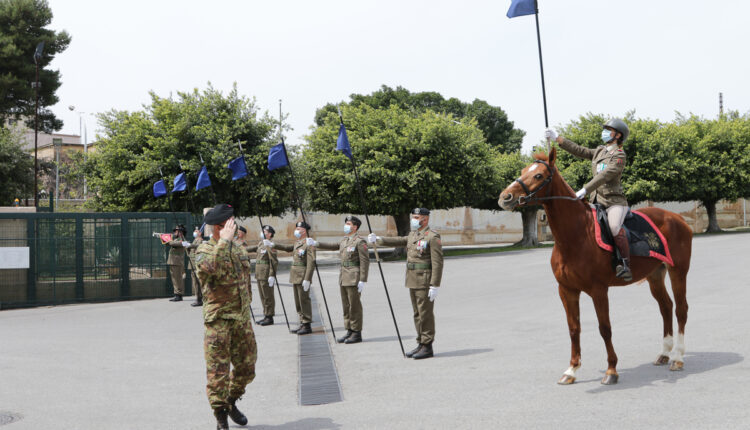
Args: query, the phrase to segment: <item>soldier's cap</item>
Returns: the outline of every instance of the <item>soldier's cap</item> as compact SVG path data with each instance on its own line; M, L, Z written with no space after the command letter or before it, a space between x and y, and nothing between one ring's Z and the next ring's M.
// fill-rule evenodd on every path
M355 225L359 228L361 225L361 221L358 217L350 215L345 218L345 222L350 222L354 225Z
M430 210L426 208L415 208L412 210L412 214L421 215L430 215Z
M184 226L185 225L179 224L174 227L173 231L178 231L178 230L184 233L186 233L186 230Z
M215 206L215 207L208 211L204 217L204 223L211 225L220 225L233 216L233 206L226 204L219 204Z
M243 226L239 226L238 229L239 230L245 233L247 233L247 231L245 227Z
M296 223L296 227L300 227L304 228L309 231L311 228L311 226L307 223L304 221L300 221Z
M263 231L267 231L271 232L272 236L275 235L275 231L272 226L268 225L263 225L262 229Z

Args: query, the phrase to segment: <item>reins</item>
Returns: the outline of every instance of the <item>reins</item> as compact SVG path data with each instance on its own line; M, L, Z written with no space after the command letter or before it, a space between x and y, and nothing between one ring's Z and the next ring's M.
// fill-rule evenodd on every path
M519 183L526 193L526 196L520 196L518 200L520 205L526 204L530 202L536 202L550 200L565 200L578 201L578 198L567 196L554 196L536 197L536 194L549 184L554 176L555 170L550 167L548 163L542 160L534 160L534 162L542 164L547 168L549 175L542 183L542 184L533 191L532 192L519 176L515 181L515 182Z

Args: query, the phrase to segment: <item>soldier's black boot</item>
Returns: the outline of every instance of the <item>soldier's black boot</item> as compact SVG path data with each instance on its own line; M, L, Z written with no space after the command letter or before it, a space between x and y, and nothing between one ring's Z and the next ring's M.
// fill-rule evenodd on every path
M433 352L432 348L431 343L429 344L423 344L421 349L416 353L411 358L418 359L416 360L421 359L433 357Z
M248 421L246 416L236 407L236 403L237 399L230 397L228 400L231 406L229 413L229 417L237 424L242 426L246 425Z
M297 332L298 335L304 335L312 333L311 327L311 323L304 323L300 329Z
M626 234L624 229L621 229L615 237L614 235L614 240L622 258L621 263L616 266L616 276L626 281L632 281L632 274L629 267L629 245Z
M229 430L228 421L228 410L223 408L214 410L214 414L216 418L217 422L217 430Z
M183 300L182 297L183 296L179 294L175 294L175 296L168 301L173 302L178 302Z
M337 339L337 342L340 343L344 343L352 336L353 332L352 330L348 329L347 328L346 334L343 336Z
M295 329L290 329L290 333L294 333L295 334L299 332L303 328L304 324L303 323L299 323L301 324Z
M196 307L204 305L202 304L204 303L200 300L196 300L195 302L191 303L191 305L189 306Z
M411 351L407 352L406 355L407 358L411 358L418 352L419 352L422 347L422 343L418 344L416 348Z
M351 336L347 339L345 341L346 344L350 344L362 342L361 331L353 331Z
M265 318L259 322L259 325L263 326L272 325L274 324L274 321L272 316L265 316Z

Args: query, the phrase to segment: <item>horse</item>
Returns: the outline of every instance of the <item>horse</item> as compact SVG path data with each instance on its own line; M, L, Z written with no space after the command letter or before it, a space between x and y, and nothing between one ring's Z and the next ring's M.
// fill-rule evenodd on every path
M684 338L687 319L686 280L691 258L692 231L680 215L666 210L650 207L637 210L649 217L667 241L674 265L670 266L654 258L632 256L631 261L632 281L626 281L616 277L611 265L612 255L598 246L595 237L595 219L588 204L575 198L575 193L555 167L556 149L552 148L549 154L540 153L534 154L534 162L522 169L521 176L501 192L498 203L502 209L509 210L524 206L541 204L545 210L551 231L555 239L551 259L552 270L557 281L559 294L566 313L571 343L571 357L569 366L557 383L563 385L573 384L581 364L579 301L581 292L588 294L593 301L599 325L599 331L606 347L608 367L601 383L605 385L616 384L619 377L616 368L618 358L613 347L609 310L608 287L622 286L647 280L653 297L657 301L663 320L662 350L653 365L670 365L670 371L683 370L685 347ZM678 326L678 336L673 337L673 305L664 283L667 272L670 278Z

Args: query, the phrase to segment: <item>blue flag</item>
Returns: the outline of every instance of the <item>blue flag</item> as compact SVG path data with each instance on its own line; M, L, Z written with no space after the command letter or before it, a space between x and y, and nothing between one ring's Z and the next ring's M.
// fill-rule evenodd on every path
M349 158L351 159L353 158L350 145L344 124L341 123L338 137L337 142L336 150L340 151Z
M536 13L536 0L511 0L512 2L509 8L507 13L507 17L510 18L527 15L532 15Z
M271 147L269 152L268 161L268 170L271 171L281 167L288 166L289 164L283 142Z
M153 193L154 197L158 197L163 196L167 194L166 186L163 180L160 180L153 184Z
M196 185L196 191L201 189L207 187L211 186L211 182L207 170L206 166L203 166L200 171L198 177Z
M232 172L232 181L237 180L244 177L248 175L245 161L243 155L234 159L229 162L228 167Z
M187 186L186 177L185 173L183 172L182 172L176 176L173 183L173 188L172 193L183 191L185 191Z

